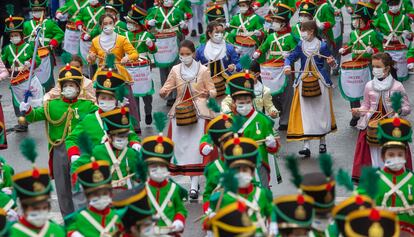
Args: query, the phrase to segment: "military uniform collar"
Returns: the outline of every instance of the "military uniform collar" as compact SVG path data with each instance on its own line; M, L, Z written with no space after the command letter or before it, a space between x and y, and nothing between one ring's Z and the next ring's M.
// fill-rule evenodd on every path
M149 179L148 184L154 187L159 188L165 187L168 183L168 180L166 179L160 183L155 181L151 179Z
M16 47L18 47L24 44L26 42L22 39L18 44L15 44Z
M88 206L88 209L93 212L100 215L104 216L109 214L110 210L111 210L110 207L106 207L105 209L101 210L99 210L91 206Z
M398 176L404 173L405 172L404 168L399 170L400 171L394 171L386 167L384 168L384 172L391 174L395 176Z
M255 110L254 108L244 117L249 118L254 114Z
M287 26L286 26L284 30L278 31L276 32L278 36L280 36L291 32L291 29L289 25Z
M390 11L387 12L390 16L395 17L396 17L400 15L400 11L396 12L398 13L393 13Z
M38 227L33 225L29 222L26 220L24 216L23 216L19 218L19 222L23 225L28 228L33 229L39 230L42 229L43 225L42 227Z
M250 9L245 13L247 14L242 14L243 17L248 17L254 14L254 12L252 8L248 8Z
M73 103L77 102L78 98L72 99L73 100L62 97L62 100L65 102L70 104Z
M97 8L101 6L101 3L97 3L96 5L89 5L93 8Z
M252 192L254 188L253 184L249 184L249 186L245 188L240 188L238 189L238 193L241 194L247 195L251 193Z

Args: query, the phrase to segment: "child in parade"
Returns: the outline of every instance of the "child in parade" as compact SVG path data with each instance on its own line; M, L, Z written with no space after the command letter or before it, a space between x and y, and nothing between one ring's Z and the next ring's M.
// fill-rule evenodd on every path
M372 73L374 78L366 84L364 94L364 99L361 104L361 107L352 109L352 115L360 117L357 127L360 131L358 137L355 150L352 173L352 177L355 181L359 181L361 167L365 166L382 167L384 165L381 159L381 150L376 139L368 134L369 127L375 126L381 119L392 117L393 110L391 106L391 98L394 93L400 92L403 97L403 99L400 116L406 116L410 114L411 110L407 94L402 83L396 80L397 78L395 68L393 67L394 62L388 53L377 53L372 56L372 63L373 69ZM410 169L411 167L411 159L408 159L411 155L407 152L407 164Z
M327 44L319 39L317 34L318 30L316 21L309 21L301 23L301 36L303 40L299 42L294 51L285 59L284 66L285 75L290 75L292 72L291 65L300 58L301 66L300 72L294 83L294 95L290 112L287 134L288 141L304 141L304 148L298 152L305 157L310 157L311 153L310 148L310 140L315 139L320 140L319 153L327 153L325 137L328 134L336 130L336 123L332 103L332 93L331 89L332 83L330 79L329 73L324 67L325 62L335 67L336 63L330 52ZM306 116L311 113L314 116Z
M298 13L299 15L298 22L293 26L292 30L292 34L294 38L295 38L297 42L303 40L300 33L301 33L301 24L305 22L313 20L317 7L316 3L312 0L309 1L303 0L299 2L299 9Z
M317 9L314 16L314 20L316 21L318 29L321 32L320 35L326 42L328 46L329 46L331 51L335 49L336 45L335 43L335 39L333 33L333 28L335 24L335 11L333 7L325 0L317 0L316 3L317 5Z
M160 96L164 98L172 92L173 88L177 88L177 98L169 113L170 121L169 134L171 138L176 144L174 151L176 162L172 166L172 170L173 174L182 174L191 176L190 198L197 199L199 194L199 175L203 175L204 167L208 162L208 158L200 155L198 150L199 142L205 131L205 125L214 117L214 113L207 108L207 98L216 98L216 90L210 76L210 72L207 67L203 66L201 63L194 60L195 52L195 46L191 41L185 40L180 44L180 59L181 63L173 67L166 82L159 92ZM192 112L181 112L182 108L188 107L192 107ZM193 138L185 143L179 142L189 137Z
M191 0L192 17L189 21L190 26L189 27L191 30L191 34L189 34L193 37L197 36L197 31L199 35L200 35L204 33L203 27L204 15L204 7L205 3L204 1L196 0Z
M211 5L213 6L208 7L205 13L206 17L207 25L214 21L219 23L223 25L223 27L225 27L226 21L225 10L223 6L216 3L215 3ZM200 34L199 39L200 45L205 44L207 40L206 38L207 36L205 32L204 34ZM228 35L228 31L224 31L223 34L223 39L226 41ZM208 30L208 26L207 28L206 32Z
M0 103L0 150L5 149L7 149L7 139L6 128L5 123L3 110L1 102ZM0 82L5 79L9 78L9 73L3 62L0 56ZM1 100L1 96L0 94L0 98Z
M50 198L52 190L52 185L47 168L39 168L34 164L37 157L36 145L34 139L26 138L20 145L20 150L27 160L31 162L33 168L16 174L13 177L13 187L16 191L17 196L21 205L22 210L22 214L17 222L14 222L9 229L7 236L14 237L48 236L65 237L66 233L63 227L48 219L51 209L51 205Z
M122 35L128 31L126 24L126 22L120 20L120 15L123 10L123 1L121 0L105 0L105 7L104 5L105 13L103 14L107 14L112 15L113 18L115 23L114 26L114 32L120 35ZM100 35L103 29L99 27L95 26L95 27L91 33L91 36L95 36Z
M70 175L69 171L70 167L70 161L67 156L66 152L65 141L68 135L85 116L96 111L97 108L92 101L79 99L83 77L79 68L73 67L68 64L59 71L58 81L61 88L61 97L54 99L45 102L43 106L38 108L32 108L30 103L20 102L20 111L25 113L28 122L46 121L46 135L48 140L49 160L49 166L51 175L55 180L60 209L63 216L66 216L74 211L71 188Z

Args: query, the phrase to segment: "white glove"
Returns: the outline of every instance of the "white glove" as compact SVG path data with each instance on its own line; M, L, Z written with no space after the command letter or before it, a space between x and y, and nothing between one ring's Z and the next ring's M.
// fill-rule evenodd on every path
M88 34L86 32L83 36L83 40L86 41L90 40L91 38L92 37Z
M407 30L404 30L402 33L402 35L404 38L411 39L412 37L411 33Z
M25 112L30 110L31 106L30 104L25 102L21 102L19 106L20 113L21 112Z
M153 45L153 41L149 38L147 38L145 42L145 43L148 47L152 47Z
M60 20L64 17L62 13L61 12L57 12L56 15L56 19Z
M142 144L136 143L132 145L132 149L136 150L138 153L140 151L142 146L140 145Z
M124 97L122 102L120 101L118 101L119 106L122 107L127 106L129 103L129 99L126 97Z
M265 22L263 26L264 30L269 30L271 26L271 23L270 23L266 21Z
M84 237L84 235L83 235L77 231L76 231L72 233L71 236L72 237Z
M78 25L77 28L79 31L82 31L83 27L82 25Z
M367 53L372 54L374 53L374 51L372 47L368 46L367 45L366 51Z
M290 52L285 51L281 53L283 54L282 55L285 60L290 54L288 53Z
M124 64L128 62L129 60L128 56L127 55L125 56L121 59L121 64Z
M277 236L279 232L278 231L278 226L276 222L271 222L269 226L269 232L268 232L270 236Z
M208 144L204 146L201 151L202 155L205 156L209 155L213 150L214 148L210 145Z
M259 58L261 54L260 53L260 52L255 51L252 56L255 60L256 59Z
M261 31L257 30L255 30L254 33L254 35L258 37L262 36L262 35Z
M275 148L276 146L276 141L274 136L272 135L268 135L265 140L265 143L267 147L271 148Z
M182 20L179 24L181 29L187 29L188 27L188 26L187 22L183 21Z
M346 12L347 10L348 14L353 14L353 8L351 7L346 7Z
M226 28L230 28L230 23L226 22L225 25Z
M29 67L31 66L31 62L29 61L25 61L24 64L24 66Z
M409 63L407 66L408 69L410 70L414 69L414 63Z
M236 52L236 53L240 54L241 50L239 47L234 47L234 48Z
M15 210L11 209L10 208L7 212L7 219L9 222L13 222L18 220L19 218L18 214Z
M180 220L175 220L172 224L172 228L173 226L172 231L175 232L181 232L184 228L184 223Z
M148 21L148 25L154 27L152 26L156 26L154 25L158 22L154 19L152 19Z
M81 157L78 155L72 155L71 158L71 163L73 163Z
M321 22L317 21L316 24L317 22L317 26L320 30L324 30L325 28L325 24L324 26L323 22Z
M13 191L12 190L10 187L5 187L1 189L2 192L8 195L11 195Z
M341 48L337 51L341 54L344 54L346 50L345 48Z

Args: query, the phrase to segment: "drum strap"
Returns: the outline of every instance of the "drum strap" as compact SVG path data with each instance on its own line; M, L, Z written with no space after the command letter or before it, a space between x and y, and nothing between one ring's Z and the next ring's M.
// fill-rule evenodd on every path
M239 14L239 16L240 24L241 24L238 30L241 28L242 29L244 33L248 33L249 32L246 27L250 24L250 21L255 17L254 13L253 15L249 17L244 21L242 17L242 14Z
M164 30L164 26L167 25L168 25L170 29L171 28L173 27L170 21L169 20L170 15L174 12L174 9L172 9L167 13L169 14L165 15L163 8L159 8L159 12L160 11L163 18L164 18L163 21L161 25L161 29L160 29L161 31Z
M282 36L279 39L276 34L274 34L275 40L271 42L271 46L270 49L274 48L273 47L273 45L275 42L278 48L278 51L283 52L284 52L284 51L280 43L280 40L285 40L283 39L289 35L287 34L286 34Z
M92 13L90 6L89 8L87 8L89 14L91 18L88 22L86 26L88 29L92 29L98 24L98 20L97 22L96 18L100 13L100 12L104 10L104 9L102 6L96 13ZM89 27L91 23L93 23L92 27Z
M337 0L331 1L332 0L328 0L328 1L330 4L334 9L338 9L336 6Z
M37 233L30 229L20 223L16 223L15 225L12 226L14 227L27 235L31 237L44 237L49 229L50 223L48 220L45 225L42 228L39 233Z
M302 40L302 37L300 33L300 29L299 24L296 24L296 28L299 34L300 39Z
M398 195L402 202L404 207L406 208L410 207L403 193L400 189L403 185L407 183L411 178L413 176L412 173L408 173L398 184L394 185L385 175L380 172L378 172L380 176L381 180L383 180L385 184L387 184L390 189L390 191L386 192L382 201L381 204L382 207L386 207L386 203L391 196L395 193ZM414 215L414 211L412 210L408 212L410 216Z
M222 166L219 161L219 159L217 159L214 163L216 167L220 173L224 173L224 170Z
M322 4L317 10L314 16L315 16L316 21L319 22L320 22L318 18L319 18L318 14L319 14L322 8L327 4L329 4L325 2L325 3Z
M146 184L147 194L149 198L152 205L156 211L158 216L164 221L167 226L171 226L172 225L172 221L165 215L164 211L167 206L168 202L169 203L176 188L176 185L173 181L171 184L170 188L166 197L160 206L158 202L151 191L149 186L148 181Z
M372 32L374 30L370 29L372 30L369 30L360 36L357 35L359 34L355 31L353 32L356 38L355 42L353 42L353 45L357 45L355 44L360 43L363 47L365 51L367 47L367 45L363 42L363 38L364 38Z
M259 112L255 111L254 112L249 118L238 131L238 133L243 133L245 129L249 126L257 115L258 113Z
M105 234L111 233L110 232L110 231L115 225L118 218L118 216L116 215L114 215L108 224L105 228L92 217L87 211L84 210L79 213L98 231L99 231L101 237L102 236L106 236Z
M104 133L104 135L101 140L101 143L103 143L107 141L108 137L107 133L103 126L103 122L100 116L99 111L96 111L95 114L97 120L101 128Z
M405 44L402 41L401 37L396 34L397 31L403 23L404 19L405 19L405 15L402 15L402 17L400 21L395 28L393 28L388 18L388 16L386 13L384 17L390 31L390 34L388 36L384 36L387 40L385 44L385 46L388 46L391 41L394 35L395 36L396 36L398 40L401 44Z
M20 57L22 53L24 53L26 49L29 45L30 44L25 44L24 46L17 55L15 53L11 45L12 44L9 44L9 48L11 53L13 57L13 61L18 63L20 65L18 66L23 66L22 62L19 60L19 56ZM15 64L13 62L12 67L13 72L14 70Z
M7 204L3 206L2 209L6 211L6 212L10 210L15 203L13 199L10 199L8 203L5 203Z
M75 12L72 16L72 18L75 18L79 13L81 9L86 7L86 5L87 7L89 3L90 2L86 1L85 2L81 7L79 4L77 0L75 0L73 1L77 10Z

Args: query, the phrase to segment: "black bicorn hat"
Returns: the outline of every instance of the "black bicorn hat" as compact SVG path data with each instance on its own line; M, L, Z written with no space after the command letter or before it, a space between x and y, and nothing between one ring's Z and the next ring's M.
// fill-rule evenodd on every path
M286 22L289 22L293 15L295 11L296 10L292 8L287 5L282 3L278 3L272 10L270 10L269 15L272 19L273 18L279 19Z
M254 169L257 166L259 150L258 151L258 146L255 140L245 137L237 137L237 136L225 142L223 146L223 155L228 165L228 167L232 168L237 167L241 165L246 165Z
M227 85L229 89L230 93L232 97L240 95L247 95L253 97L255 97L254 90L254 82L253 77L255 76L247 71L245 72L236 73L230 76L227 80Z
M81 87L83 83L83 75L80 69L76 67L70 66L68 63L67 65L61 68L58 75L58 82L62 85L65 83L63 82L71 81L75 82L79 87Z
M370 3L363 2L359 1L356 5L353 16L354 18L359 17L360 17L366 21L371 20L374 15L375 10L375 6Z
M112 177L110 171L110 166L109 162L102 160L96 161L94 157L90 157L90 154L84 154L92 159L90 162L81 166L76 169L75 173L78 181L82 186L85 192L86 193L90 193L98 190L107 188L109 189L112 187L111 184Z
M4 20L5 22L5 32L23 32L23 28L24 18L19 16L15 16L14 13L14 5L10 4L5 5L6 11L9 16Z
M135 4L134 3L131 7L130 11L128 13L126 17L125 15L125 20L134 22L139 24L143 24L146 16L147 16L147 11L144 9L140 7Z
M232 129L231 131L232 122L232 118L230 115L224 114L220 114L220 115L210 121L207 125L206 130L208 134L211 138L214 144L219 146L226 136L228 136L232 135Z
M104 128L108 133L112 135L116 134L125 133L130 131L130 118L129 111L128 107L120 107L122 108L117 108L113 110L101 113L100 116L104 124Z
M207 8L206 13L205 11L207 18L208 22L210 22L214 21L218 19L224 19L225 17L224 10L223 6L218 4L215 4Z
M314 214L314 199L310 196L303 194L297 194L285 195L276 197L273 201L275 213L277 216L277 223L279 229L287 229L306 228L310 228L313 220Z
M117 12L118 12L118 13L123 11L124 0L105 0L105 9L111 9Z

